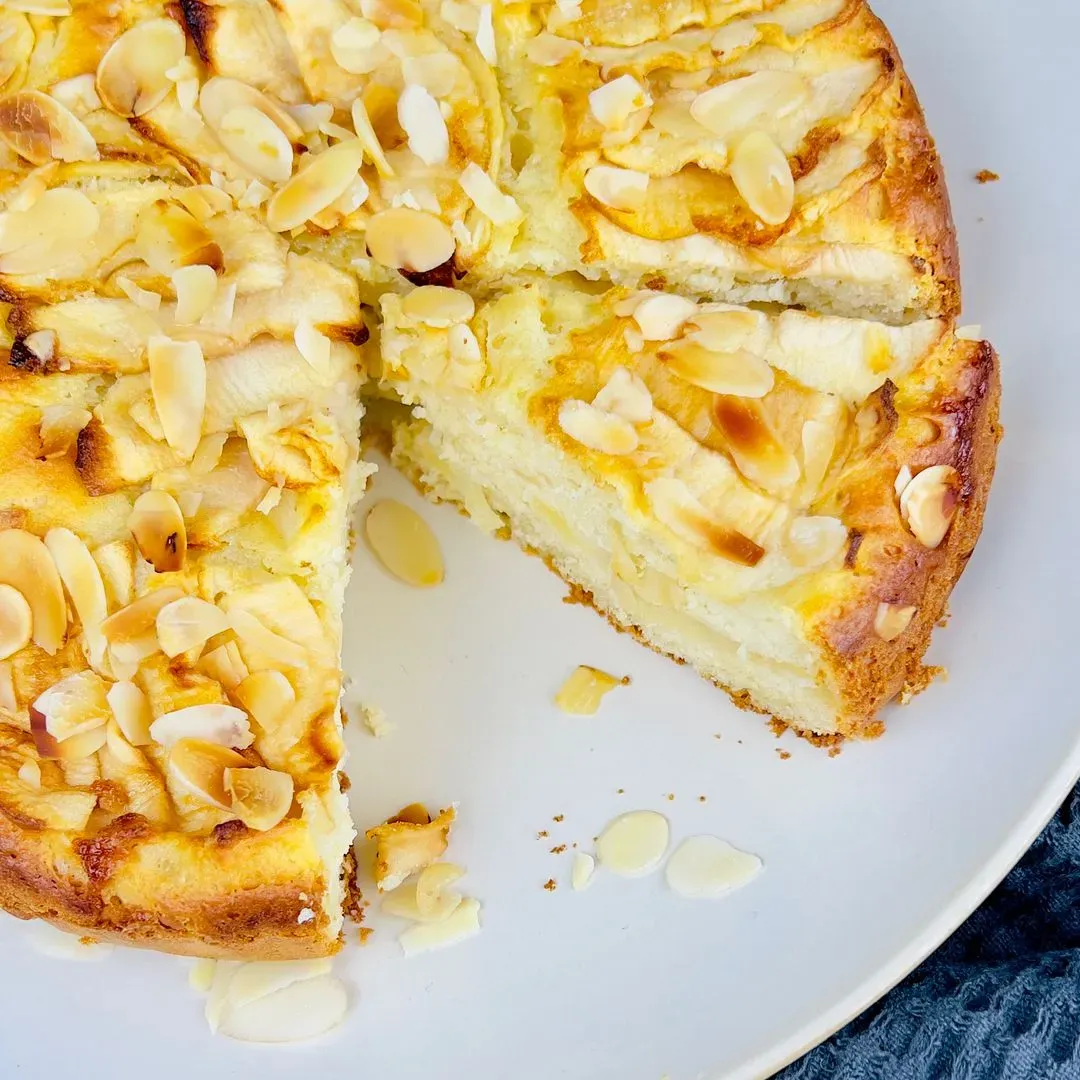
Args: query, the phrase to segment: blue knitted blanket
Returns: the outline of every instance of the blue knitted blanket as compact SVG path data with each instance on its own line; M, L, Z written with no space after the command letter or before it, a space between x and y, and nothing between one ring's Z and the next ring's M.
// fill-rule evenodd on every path
M1078 786L1017 867L973 916L903 983L829 1040L777 1075L778 1080L1070 1080L1080 1077L1080 790Z

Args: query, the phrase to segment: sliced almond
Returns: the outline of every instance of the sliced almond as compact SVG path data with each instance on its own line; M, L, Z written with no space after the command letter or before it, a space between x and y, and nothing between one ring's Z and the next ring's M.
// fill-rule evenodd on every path
M645 341L666 341L674 339L678 334L683 324L697 312L699 306L692 301L678 295L665 293L655 293L645 296L636 303L631 314Z
M104 657L106 643L100 627L108 614L106 593L101 572L85 543L73 531L63 528L53 528L45 535L44 542L52 558L83 629L91 664L99 669Z
M448 918L462 901L462 895L452 891L442 893L436 903L429 909L427 914L421 911L417 902L417 882L408 881L383 895L380 910L386 914L418 923L432 923L441 922ZM447 865L437 863L432 866Z
M149 338L147 352L153 401L168 443L184 459L190 460L199 444L205 408L206 386L206 366L201 347L197 341L177 341L161 335Z
M233 201L229 194L209 184L202 184L176 190L174 196L179 203L200 222L205 222L220 214L230 212L233 207Z
M887 642L895 641L906 631L917 611L917 606L904 606L885 603L879 603L876 608L873 626L874 630L878 637Z
M44 165L51 161L95 161L99 159L98 147L89 130L70 110L53 97L36 90L22 90L0 100L0 139L18 154L35 165Z
M583 182L585 190L602 205L622 211L632 211L640 208L644 203L649 182L649 174L635 170L606 165L596 165L586 171Z
M555 697L555 705L565 714L579 716L590 716L596 714L605 695L616 687L627 683L629 679L616 677L593 667L581 665L574 670L561 687Z
M267 831L282 821L292 806L294 790L293 778L286 773L262 767L236 769L226 769L224 776L225 789L230 794L231 808L248 827L260 831Z
M228 811L232 809L231 798L225 787L225 771L249 768L250 764L242 755L231 749L221 745L192 738L184 738L174 743L169 750L167 761L167 769L170 776L178 786L204 803L222 810Z
M415 56L404 56L401 61L403 78L407 84L423 86L437 101L449 98L454 92L462 72L462 64L453 53L446 51Z
M701 346L691 339L682 339L663 346L658 355L668 369L685 381L713 393L752 398L761 398L772 389L774 384L774 371L763 359L745 350L730 352L714 352Z
M649 873L659 865L668 847L670 832L668 821L664 816L653 811L634 811L619 816L607 825L596 841L597 860L603 867L620 876L634 877Z
M558 415L559 426L566 435L589 449L612 455L629 455L639 447L640 438L633 424L621 416L607 412L583 401L570 399L561 403Z
M16 589L10 585L0 583L0 658L5 660L29 644L33 626L31 608L24 596Z
M481 349L477 338L471 327L464 323L460 323L451 326L448 331L448 348L451 359L456 365L466 368L481 363L483 358Z
M705 348L715 352L735 352L744 348L753 352L755 339L759 338L763 323L768 322L762 313L745 309L705 310L694 314L689 321L691 328L688 338Z
M194 648L200 648L212 637L229 629L231 625L227 615L214 604L193 596L184 596L166 605L157 613L155 625L161 651L171 658Z
M240 750L249 747L254 740L247 714L241 709L226 704L210 703L189 706L165 713L153 721L149 730L151 738L159 744L169 748L181 740L191 739Z
M217 292L219 281L217 274L212 266L198 264L178 268L171 277L177 300L175 314L175 321L181 325L191 325L197 323L210 310Z
M595 870L595 861L593 857L586 853L578 851L573 855L571 871L571 888L575 891L584 891L592 881Z
M805 516L796 518L789 526L786 545L786 551L792 563L800 567L820 567L838 558L846 549L849 539L848 528L838 519L822 516Z
M54 738L60 742L93 729L103 728L111 716L111 712L106 695L107 686L103 679L94 672L82 671L64 677L40 694L31 707L44 717L45 730Z
M299 1042L318 1037L338 1026L345 1017L348 1006L348 997L344 984L333 975L321 975L316 977L297 980L282 988L260 997L241 1007L227 1007L220 1023L220 1032L227 1037L245 1042L274 1044Z
M54 655L66 639L67 610L62 581L52 557L43 542L33 534L21 529L0 530L0 582L10 586L22 594L31 608L33 625L31 640L50 655Z
M185 522L179 506L171 494L163 490L154 489L145 492L136 499L127 524L144 559L151 563L157 573L175 572L183 568L185 560L187 543Z
M730 163L730 175L739 193L755 215L768 225L783 225L790 218L794 205L794 182L789 162L785 154L767 134L759 131L750 133L737 144Z
M150 703L144 692L135 683L128 681L118 681L109 688L107 696L116 724L127 742L136 747L151 744L150 728L153 718Z
M42 456L47 459L51 459L69 454L76 445L80 433L90 421L91 413L86 409L79 406L67 404L57 404L43 407L39 430Z
M529 39L525 47L526 58L532 63L544 67L558 66L568 60L582 55L584 48L580 43L545 31Z
M939 465L920 470L905 486L899 496L901 516L916 539L924 546L930 549L936 549L944 539L959 507L960 475L953 466Z
M835 451L836 443L835 430L833 426L817 420L807 420L803 425L801 436L803 459L803 469L804 481L810 491L816 491L827 472Z
M437 101L425 87L417 85L407 85L399 96L397 106L398 121L407 138L410 150L428 166L445 163L449 155L449 133Z
M135 245L138 254L153 270L168 278L182 267L202 265L218 270L222 269L224 262L222 251L204 224L177 202L158 200L145 208L139 215Z
M381 40L382 32L376 24L365 18L353 17L334 30L330 37L330 52L336 64L343 70L355 75L365 75L374 71L391 57Z
M733 528L724 526L712 519L708 511L684 481L671 477L660 477L645 483L645 494L656 517L664 526L681 539L730 561L747 566L755 566L765 555L764 549L751 538Z
M285 667L296 668L305 666L310 660L306 649L269 629L257 618L242 608L236 608L229 612L230 624L242 643L247 644L274 663Z
M239 108L252 108L263 114L292 142L300 142L305 131L287 108L254 87L235 78L215 76L204 82L199 94L199 108L209 127L215 131L221 126L228 113Z
M249 673L235 641L230 641L204 654L198 662L198 668L220 683L227 691L233 691L248 677ZM241 704L249 708L242 700Z
M391 177L395 174L387 159L373 127L362 96L357 96L351 108L351 114L355 131L366 155L371 159L380 177Z
M438 328L447 328L453 324L466 322L472 318L475 313L475 302L470 295L460 290L439 286L430 286L416 287L402 299L402 314L415 322Z
M595 408L616 415L634 424L643 424L651 420L653 412L653 400L647 386L641 378L620 364L613 371L607 382L595 397L592 403Z
M480 905L478 901L472 898L466 898L461 900L450 915L440 922L424 923L412 926L400 935L399 941L406 956L412 956L432 949L450 946L477 934L480 929L479 915Z
M385 569L400 580L415 587L430 587L442 583L445 574L442 553L436 538L424 519L410 508L395 500L386 499L375 503L365 518L365 531L370 547Z
M266 206L266 223L275 232L283 232L299 227L332 204L345 193L363 165L364 149L359 139L340 142L320 154L308 155L295 175L276 192Z
M231 689L234 697L265 732L274 732L285 720L296 703L296 692L286 676L277 670L268 669L249 674Z
M102 624L102 631L113 653L120 657L122 663L136 662L158 651L156 631L156 615L161 608L184 595L180 589L172 587L158 589L139 598L108 617Z
M522 220L523 214L516 200L511 196L501 191L489 175L474 162L470 162L463 171L459 180L460 185L477 209L496 225L503 226L512 225Z
M395 207L375 213L369 221L366 236L368 251L376 261L389 268L421 273L431 270L449 261L455 253L455 242L450 229L442 220L430 213L405 207Z
M590 113L602 126L610 130L617 130L624 127L629 121L631 114L652 105L652 98L646 87L642 86L632 75L624 74L609 82L603 84L588 95Z
M690 107L692 117L714 134L727 137L768 122L775 117L781 117L801 106L809 97L809 87L805 79L795 72L783 70L763 70L728 80L697 95Z
M186 51L185 33L174 20L166 18L141 21L118 37L102 58L97 68L96 89L103 104L118 115L128 117L144 115L164 100L174 85L166 73L184 58Z
M238 105L224 114L215 130L216 135L230 157L257 176L273 183L282 183L291 176L293 163L293 148L287 136L275 122L262 111L250 105Z
M737 849L716 836L700 835L686 838L671 856L665 869L665 876L668 886L680 896L693 899L718 898L748 883L762 870L762 862L757 856Z
M16 711L19 706L14 684L14 672L12 662L0 662L0 710L4 710L10 713Z
M448 916L461 900L460 894L446 893L448 886L459 880L465 873L463 868L451 863L436 862L424 868L418 876L416 887L416 897L417 909L423 918L438 921L438 916L444 912Z
M84 193L68 188L53 188L44 192L28 208L0 213L0 274L17 275L48 272L73 249L78 250L98 229L100 222L99 210Z
M161 298L159 293L144 289L125 276L118 276L114 279L118 288L134 303L143 310L154 312L160 310Z
M316 373L322 376L328 375L331 369L331 342L329 338L316 329L308 319L304 318L297 323L294 334L294 342L300 354Z

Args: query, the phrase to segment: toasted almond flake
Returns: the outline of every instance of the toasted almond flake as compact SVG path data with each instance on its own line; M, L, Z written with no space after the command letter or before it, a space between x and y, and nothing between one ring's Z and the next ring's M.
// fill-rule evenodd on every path
M387 159L371 123L363 98L359 96L354 100L351 110L354 129L364 151L375 166L380 177L388 178L394 176L394 172Z
M317 330L307 318L303 318L297 324L294 334L294 342L301 355L317 374L324 377L331 371L331 342L329 338Z
M248 827L260 831L267 831L282 821L292 806L294 789L293 778L286 773L262 767L226 769L224 775L225 789L231 798L231 808Z
M794 182L787 156L768 135L761 131L753 132L741 140L736 147L730 162L730 175L738 191L753 213L765 223L774 226L783 224L790 218L794 205Z
M366 181L358 174L343 194L332 204L329 210L347 216L360 208L367 200L370 194L370 190Z
M264 205L274 190L258 179L251 181L246 187L242 196L238 199L236 204L238 209L256 209Z
M581 665L574 670L561 687L555 697L555 703L560 710L568 715L587 716L595 715L598 710L605 695L617 686L625 684L628 680L616 677L593 667Z
M157 573L173 572L182 569L185 561L187 542L184 517L174 497L168 491L153 489L141 494L136 500L126 525L133 536L143 558L152 564Z
M241 641L272 661L285 667L296 668L305 666L309 660L308 652L300 645L267 628L258 618L242 608L235 608L229 612L231 626Z
M117 287L134 303L143 310L154 312L160 310L161 297L158 293L142 288L130 279L124 276L117 276L115 280Z
M238 105L223 114L215 133L228 154L238 163L258 176L273 183L282 183L291 176L293 161L293 149L288 137L274 121L262 111L250 105Z
M591 855L579 851L574 853L571 868L571 888L575 891L584 891L592 882L595 870L595 861Z
M176 341L161 334L148 339L147 352L153 401L168 443L183 459L190 460L199 444L205 408L206 382L206 366L201 347L197 341Z
M0 583L0 658L5 660L29 644L32 631L32 612L29 604L21 592L10 585Z
M65 640L67 624L67 610L62 581L52 557L44 543L30 532L18 529L0 530L0 582L12 587L24 596L32 611L32 629L31 640L50 655L54 655Z
M210 307L199 320L199 325L204 328L227 334L232 321L237 293L237 285L235 281L226 284L219 284Z
M409 29L423 25L423 11L417 0L360 0L360 7L363 17L383 29Z
M835 449L836 442L835 431L831 425L815 420L807 420L803 425L801 436L804 480L811 491L817 491L830 465Z
M57 347L57 336L55 330L47 329L32 332L23 339L23 345L43 364L47 364L55 359Z
M440 922L449 917L460 903L463 897L457 892L444 893L433 913L426 915L421 912L417 903L417 882L407 882L384 894L379 909L385 914L409 920L416 923Z
M878 637L887 642L895 641L906 631L917 611L917 606L903 606L884 603L879 603L876 608L873 626Z
M322 975L312 978L302 979L240 1007L230 1008L222 1018L219 1031L224 1035L235 1040L257 1043L285 1043L300 1042L320 1036L338 1026L345 1017L348 1005L348 998L343 982L331 975Z
M101 631L101 625L108 613L104 583L98 566L86 545L74 532L65 528L53 528L45 535L44 542L51 556L82 626L91 665L100 667L104 657L106 643Z
M559 428L570 438L591 450L618 456L629 454L638 448L640 441L638 433L632 423L620 416L605 411L583 401L575 399L569 399L561 403L558 415Z
M649 181L648 174L640 171L607 165L596 165L586 171L583 182L585 190L601 204L618 210L631 211L641 208L645 199Z
M178 786L201 801L222 810L231 811L230 797L225 790L225 769L242 769L250 766L246 759L236 751L216 743L185 737L176 742L170 747L167 760L167 771Z
M17 772L18 779L27 787L35 791L40 791L42 786L41 770L38 762L32 759L28 759L21 764Z
M802 105L809 98L809 87L805 79L795 72L782 70L764 70L731 79L697 95L690 107L691 114L695 120L715 134L728 137L759 125L766 125L774 118L783 116Z
M588 95L589 109L593 117L606 129L617 130L627 125L633 113L652 105L652 98L647 89L638 82L632 75L624 74L609 82L604 83Z
M237 646L233 640L211 650L201 657L198 663L198 668L220 683L226 690L233 691L247 678L249 673Z
M213 983L217 961L209 958L200 958L195 960L190 969L188 980L189 987L199 993L208 993Z
M290 110L264 93L238 79L215 75L202 86L199 96L199 108L208 126L217 133L228 114L237 109L252 108L261 113L281 131L289 142L300 142L304 133L302 127Z
M454 256L455 244L449 228L443 221L431 214L403 207L382 210L373 215L368 224L366 240L369 253L376 261L389 268L414 272L426 272L449 261Z
M493 11L491 3L483 4L480 8L475 40L477 48L488 64L494 66L497 62L497 54L493 23Z
M439 286L429 286L416 287L402 299L402 314L413 321L437 328L446 328L456 323L468 322L475 313L475 303L470 295L460 290Z
M385 569L400 580L415 587L430 587L440 584L444 578L444 566L442 553L436 538L424 519L412 509L397 501L388 499L376 502L365 517L365 532L371 549Z
M366 18L353 17L333 31L330 38L330 52L336 64L343 70L353 74L364 75L374 71L389 58L389 52L381 42L382 33L379 27Z
M273 195L266 208L266 224L276 232L284 232L298 227L329 206L344 194L356 176L363 163L364 149L360 139L340 142L320 154L310 154L303 160L297 173Z
M107 692L107 699L117 726L127 742L136 747L150 744L152 740L150 729L153 718L150 703L144 692L134 682L121 680L113 684Z
M104 727L111 715L106 696L106 684L99 675L90 671L81 671L64 677L41 693L31 707L44 718L45 731L61 743L88 732L102 729L102 739L99 746L104 744Z
M451 360L457 365L467 367L481 363L483 358L479 343L474 332L467 324L462 323L451 326L448 331L448 347Z
M402 932L398 939L406 956L413 956L430 950L455 944L477 934L480 929L479 915L480 909L479 901L472 898L464 898L448 917L440 922L417 924Z
M721 897L746 884L760 873L763 864L757 856L739 850L720 838L708 834L686 838L669 858L665 871L667 885L681 897L704 899Z
M620 364L613 371L607 382L595 397L592 403L594 407L622 418L633 424L647 423L652 418L653 408L652 396L643 380Z
M176 22L168 18L143 20L119 36L103 56L96 72L96 90L105 107L119 115L127 117L144 115L164 100L173 85L166 72L181 61L186 51L185 33Z
M409 148L427 165L435 165L445 163L449 154L449 134L438 103L425 87L417 85L406 85L398 99L397 108L398 122L407 136Z
M170 748L182 740L197 740L235 749L244 749L251 745L254 739L246 713L241 709L226 704L213 703L189 706L163 714L152 722L149 731L151 737L156 743Z
M268 669L248 675L231 689L234 697L265 732L273 732L285 721L296 702L296 692L286 676L279 671Z
M80 433L90 421L92 415L87 409L71 404L48 405L43 408L39 431L41 446L41 456L50 459L67 455L75 446Z
M847 527L836 518L821 516L805 516L794 519L789 525L786 546L786 551L792 563L800 567L819 567L837 558L846 549L849 538Z
M971 324L958 327L955 332L955 339L963 341L981 341L983 336L983 329L981 325L977 324Z
M600 865L618 875L631 877L646 874L658 867L668 847L670 832L667 818L653 811L633 811L617 817L607 825L597 840L596 853Z
M645 295L634 304L630 313L646 341L667 341L675 338L685 322L697 312L698 307L696 303L678 295L665 293L653 293Z
M36 165L43 165L51 161L95 161L99 159L98 147L91 133L69 108L51 96L36 90L23 90L0 99L0 139L18 154Z
M435 862L424 868L419 874L416 885L416 903L418 911L425 921L438 921L451 913L462 900L459 894L447 893L447 887L464 876L465 869L455 864Z
M158 651L156 632L156 614L162 607L184 595L180 589L173 587L164 587L138 598L108 617L102 624L102 631L110 647L123 663L142 659Z
M481 212L497 226L514 225L524 217L518 204L513 197L502 192L488 174L475 163L471 161L462 172L459 182L468 197Z
M190 325L199 321L211 307L217 291L219 279L214 269L210 266L198 264L179 268L173 273L171 278L177 299L175 314L175 321L181 325Z
M200 648L212 637L230 628L230 621L223 611L214 604L194 596L185 596L162 607L156 615L156 629L161 650L169 657L173 658L193 648Z
M761 398L774 387L774 375L772 368L761 358L746 350L730 352L714 352L701 346L691 339L682 339L663 346L658 355L668 369L685 381L713 393L752 398Z
M217 269L223 268L223 253L205 225L178 202L158 200L146 207L139 215L135 245L138 255L156 272L168 278L180 267L202 264Z
M179 189L175 192L175 199L199 222L205 222L220 214L231 211L233 207L233 200L227 193L214 186L205 184Z
M47 272L72 248L76 248L96 232L100 223L99 210L84 193L68 188L53 188L44 192L28 208L0 213L0 274L17 275Z
M551 33L544 31L529 40L526 44L525 51L527 59L538 66L549 67L557 66L569 59L581 56L584 51L583 46L578 42L560 37Z
M899 497L901 516L916 539L926 548L935 549L940 545L949 529L959 506L960 475L954 467L947 465L937 465L922 470L913 477L902 490Z

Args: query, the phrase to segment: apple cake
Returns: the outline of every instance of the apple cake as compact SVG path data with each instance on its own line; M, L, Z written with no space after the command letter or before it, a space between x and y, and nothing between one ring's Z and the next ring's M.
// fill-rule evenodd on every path
M998 362L990 346L954 325L960 300L955 239L939 161L891 38L862 0L475 3L470 0L6 0L0 7L0 907L82 933L192 955L265 959L329 955L339 946L354 832L341 790L340 645L351 510L373 468L360 458L360 431L389 416L394 460L435 498L455 501L482 527L536 552L615 624L696 668L737 700L814 735L874 735L880 706L920 678L922 652L980 532L997 442Z

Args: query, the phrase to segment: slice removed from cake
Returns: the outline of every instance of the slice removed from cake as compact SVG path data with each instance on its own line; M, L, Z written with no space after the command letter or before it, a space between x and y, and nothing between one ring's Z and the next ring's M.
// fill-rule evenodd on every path
M459 293L430 287L383 299L382 380L417 412L395 428L394 460L437 497L456 501L492 532L506 524L520 544L539 554L611 619L661 651L686 660L744 704L814 734L866 735L878 731L877 710L917 676L930 634L979 534L998 439L996 355L986 343L958 339L949 321L928 320L898 327L792 311L777 314L652 292L593 292L565 282L536 281L477 308Z

